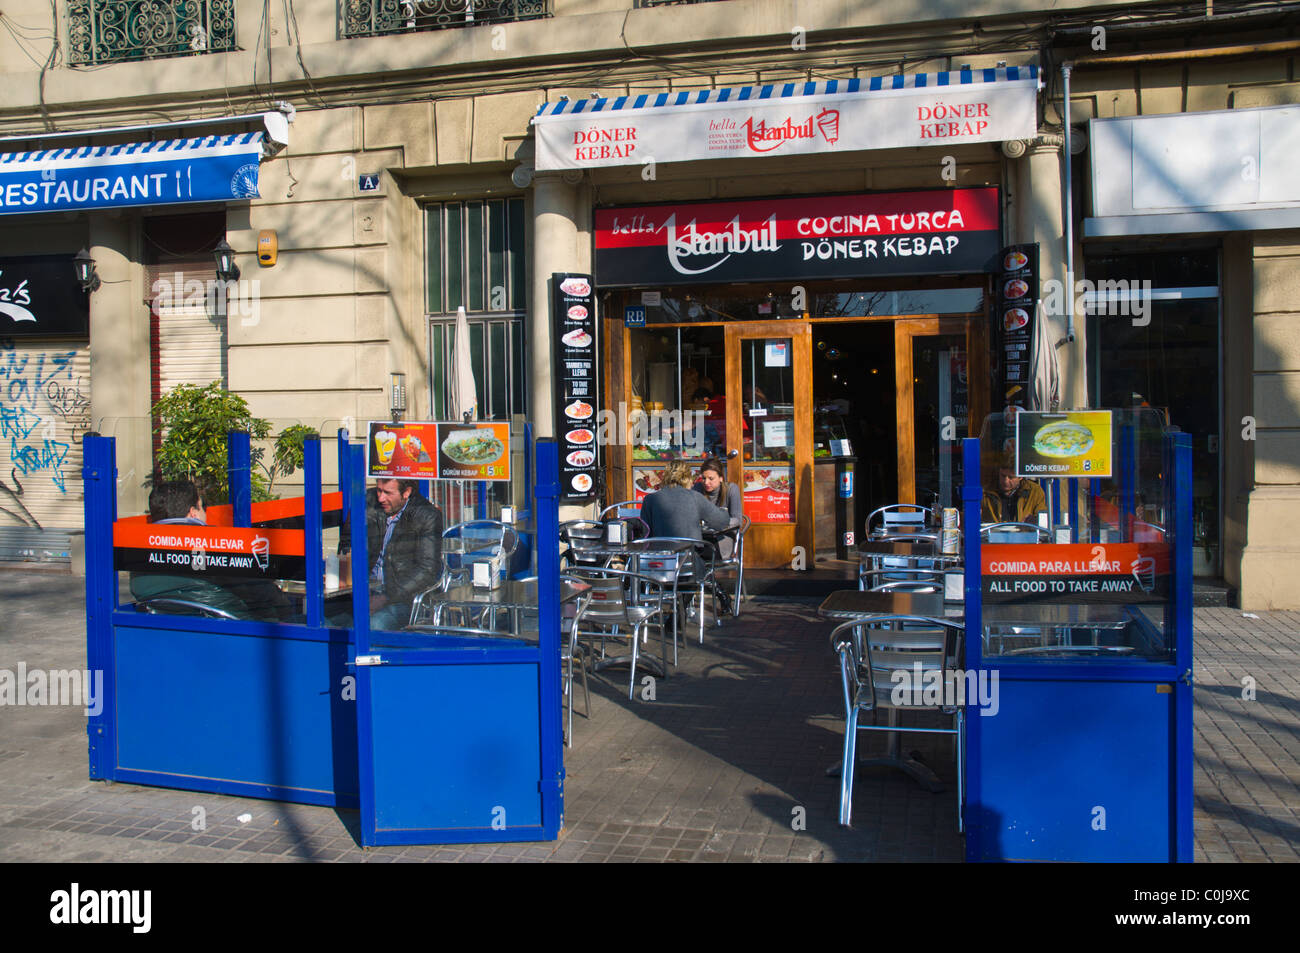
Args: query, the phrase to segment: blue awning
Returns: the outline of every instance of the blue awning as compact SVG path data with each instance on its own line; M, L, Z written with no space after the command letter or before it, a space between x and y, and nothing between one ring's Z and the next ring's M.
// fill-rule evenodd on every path
M103 146L93 146L0 154L0 215L249 199L258 197L258 172L264 132L252 132L232 135Z
M564 99L554 103L543 103L537 110L536 117L549 117L613 111L708 104L737 103L809 96L824 96L905 90L942 90L947 87L968 87L978 84L1014 82L1039 78L1037 64L1018 67L1002 67L944 72L905 74L812 82L802 82L697 90L605 98Z

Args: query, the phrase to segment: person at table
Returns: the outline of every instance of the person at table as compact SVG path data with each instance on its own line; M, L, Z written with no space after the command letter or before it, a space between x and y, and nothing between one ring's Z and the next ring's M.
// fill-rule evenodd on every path
M982 521L991 523L1002 522L1036 523L1037 514L1046 510L1046 499L1043 489L1034 481L1016 476L1014 468L1009 460L1001 460L992 483L984 488L981 512Z
M726 529L732 522L727 511L709 502L704 495L693 490L694 477L691 465L675 460L667 465L660 489L644 498L642 502L641 517L648 525L651 537L671 537L701 541L696 553L707 557L712 555L712 546L703 542L702 525L717 530ZM692 561L692 573L699 574L703 569L697 555Z
M710 457L704 461L700 468L699 480L693 488L705 497L711 504L726 510L733 521L738 522L743 515L743 501L739 486L726 481L726 465L720 458Z
M191 573L187 575L132 572L129 581L130 591L138 602L162 597L196 603L229 613L242 620L278 622L302 621L295 616L293 601L270 580ZM206 509L200 492L191 480L157 481L148 496L150 523L206 526Z
M399 629L408 624L413 602L420 593L438 585L442 570L441 540L443 529L443 516L440 509L417 492L417 480L379 479L375 488L375 508L367 507L367 543L370 562L371 629Z

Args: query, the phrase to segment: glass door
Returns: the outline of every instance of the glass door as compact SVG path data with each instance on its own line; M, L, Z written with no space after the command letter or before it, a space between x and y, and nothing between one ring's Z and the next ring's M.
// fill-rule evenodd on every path
M811 565L813 532L811 452L812 405L810 371L810 326L802 321L749 323L727 327L727 448L739 452L729 463L729 479L741 486L745 512L752 522L745 545L746 565L763 568Z
M962 471L961 440L970 434L970 420L982 421L987 407L987 363L983 324L962 318L931 317L896 321L895 326L897 416L899 436L898 469L899 502L915 503L936 509L959 506Z

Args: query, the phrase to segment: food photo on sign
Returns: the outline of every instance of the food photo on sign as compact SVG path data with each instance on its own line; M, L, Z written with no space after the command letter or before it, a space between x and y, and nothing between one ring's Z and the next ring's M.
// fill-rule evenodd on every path
M478 479L508 479L508 455L509 443L508 424L485 423L474 426L440 423L438 427L439 472L443 478Z
M791 469L788 465L768 468L745 467L742 491L744 511L754 523L784 523L793 521L791 485Z
M1016 417L1016 474L1023 477L1108 477L1112 475L1112 415L1110 411L1074 411L1059 413L1021 411Z

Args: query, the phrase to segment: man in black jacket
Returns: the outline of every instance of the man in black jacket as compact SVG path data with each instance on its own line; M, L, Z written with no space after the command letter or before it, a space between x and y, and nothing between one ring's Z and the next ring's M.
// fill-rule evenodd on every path
M443 517L441 511L416 491L417 481L411 480L379 479L376 489L377 508L367 507L367 546L370 563L371 629L400 629L408 623L413 601L418 594L436 585L441 575L441 538L443 530Z

